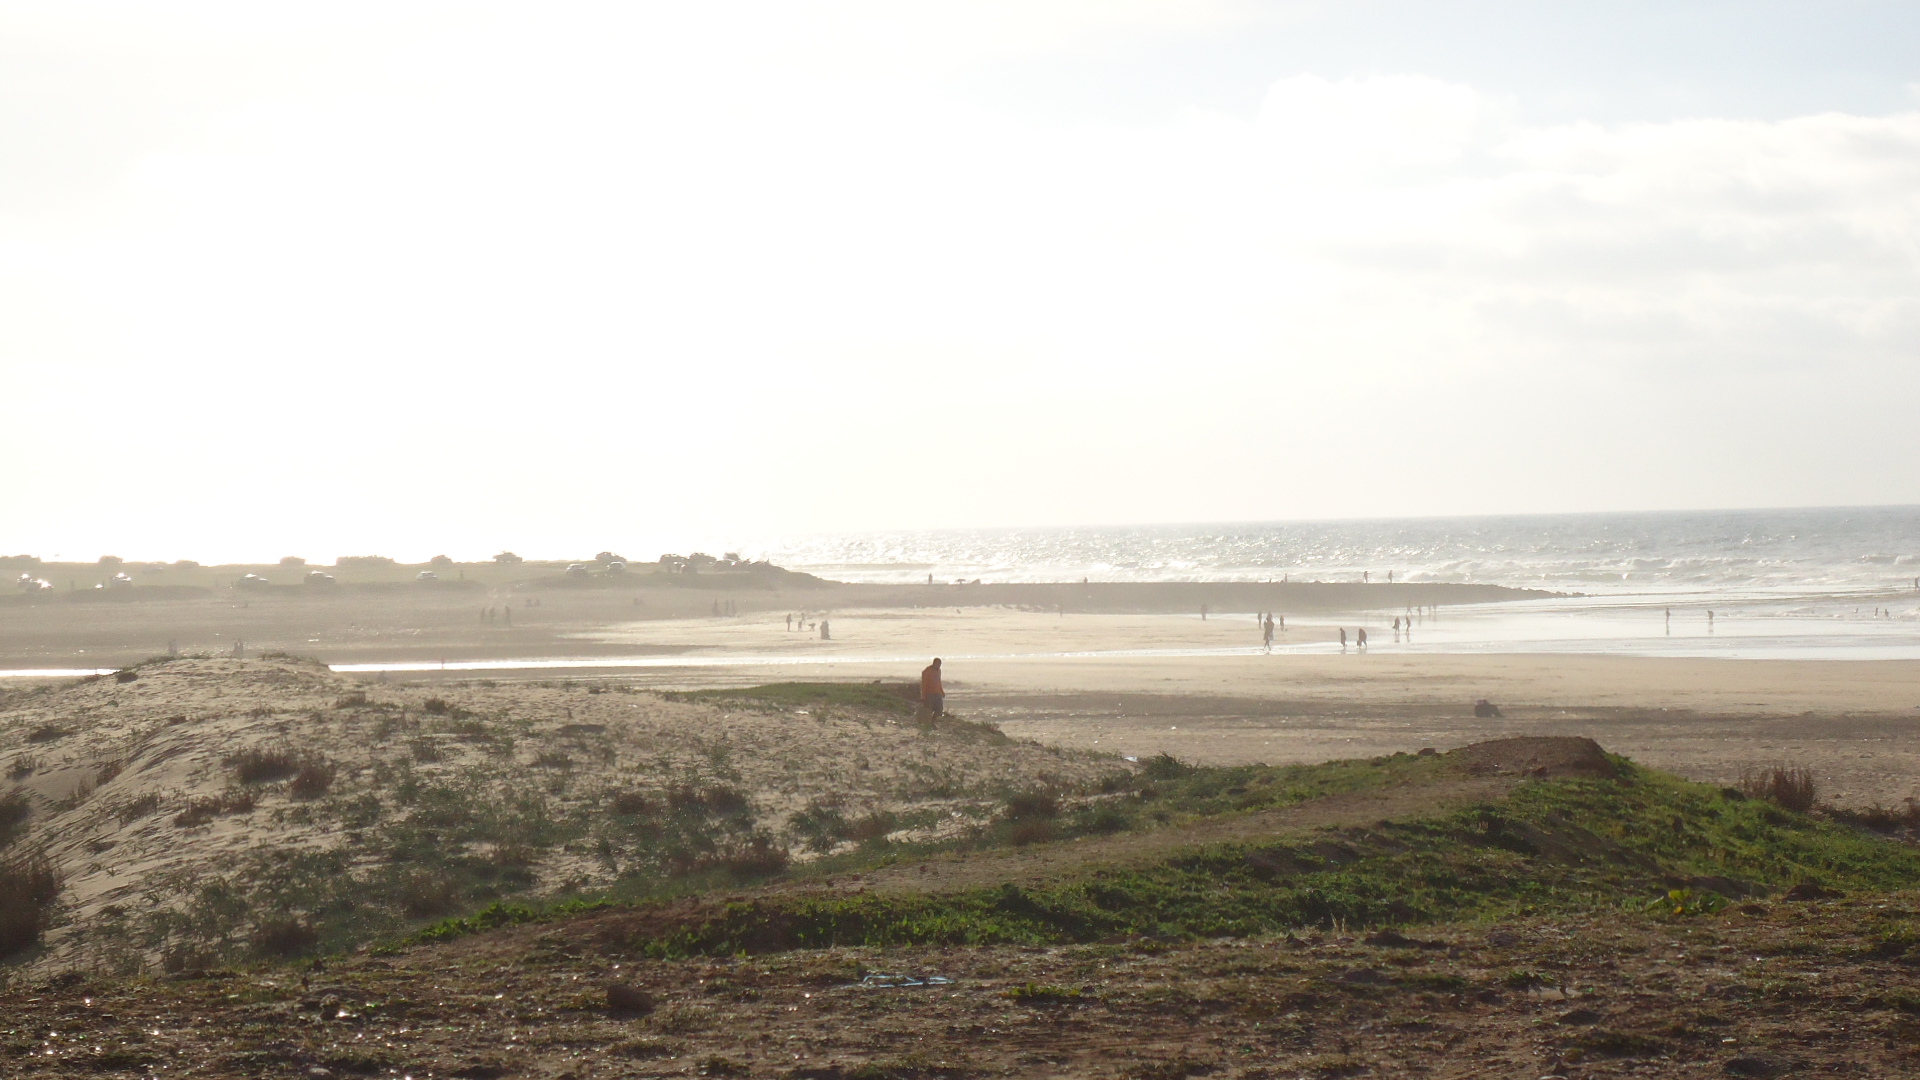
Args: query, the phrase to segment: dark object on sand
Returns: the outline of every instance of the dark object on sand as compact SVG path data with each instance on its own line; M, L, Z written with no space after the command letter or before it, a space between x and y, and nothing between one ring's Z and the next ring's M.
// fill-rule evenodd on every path
M1560 777L1577 776L1612 778L1618 775L1618 768L1597 743L1585 737L1547 736L1530 736L1487 741L1451 751L1444 757L1471 774L1537 777Z
M1806 902L1838 898L1842 894L1823 888L1815 883L1799 883L1787 890L1782 899L1792 902Z
M1480 699L1475 702L1474 711L1475 718L1500 718L1502 714L1499 708L1486 699Z
M616 1015L632 1017L646 1016L655 1010L655 999L647 992L631 985L622 983L608 983L606 990L606 995L609 1011Z

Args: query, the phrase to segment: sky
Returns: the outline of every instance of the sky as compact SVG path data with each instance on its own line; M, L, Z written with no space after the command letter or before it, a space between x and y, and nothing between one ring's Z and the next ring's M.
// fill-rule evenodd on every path
M753 537L823 531L1920 503L1912 418L1920 388L1920 7L1907 2L1210 2L975 0L965 3L16 3L0 0L0 460L0 553L224 561L378 553L409 559L745 547Z

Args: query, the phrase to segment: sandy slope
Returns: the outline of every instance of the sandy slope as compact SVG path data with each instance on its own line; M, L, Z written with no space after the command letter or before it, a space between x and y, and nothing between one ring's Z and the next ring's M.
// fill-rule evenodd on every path
M375 880L396 843L421 835L420 814L442 814L449 837L474 816L499 815L504 830L554 837L545 848L537 838L516 896L605 883L619 870L620 857L597 852L594 840L613 828L607 808L618 791L660 793L673 784L733 786L749 794L752 819L781 842L788 817L816 799L835 801L849 817L882 808L904 815L902 827L938 831L940 824L991 816L1002 791L1046 782L1075 783L1114 770L1113 761L987 737L966 727L931 731L819 709L795 711L669 701L652 694L567 684L446 687L367 686L297 661L196 660L146 667L128 684L107 678L10 694L0 704L1 794L16 788L29 794L34 813L16 850L45 850L64 872L63 925L51 933L45 963L65 963L83 955L129 967L195 932L216 944L269 913L248 885L289 852L342 851L347 872ZM228 759L248 747L279 747L328 760L337 776L323 796L297 800L282 782L241 786ZM255 805L184 827L175 818L190 802L245 790ZM225 925L203 900L212 887L254 905ZM470 854L485 860L490 845L480 841Z

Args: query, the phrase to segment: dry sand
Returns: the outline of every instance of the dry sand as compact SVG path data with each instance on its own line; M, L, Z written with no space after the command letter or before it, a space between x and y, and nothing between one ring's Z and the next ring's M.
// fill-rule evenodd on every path
M1204 762L1308 762L1468 743L1519 734L1586 735L1643 763L1703 780L1729 784L1745 769L1784 763L1815 767L1824 796L1845 804L1892 803L1920 793L1920 662L1692 659L1515 654L1409 654L1378 644L1367 653L1155 655L1160 652L1241 648L1258 643L1250 617L1046 614L1000 609L851 612L831 618L834 641L822 642L768 619L663 621L615 628L601 639L633 645L678 644L692 657L810 659L831 663L659 669L637 677L655 685L739 685L800 678L864 680L912 678L922 656L943 655L952 710L997 723L1011 735L1140 757L1161 752ZM1333 626L1293 622L1286 644L1332 641ZM1484 697L1501 707L1502 719L1477 719L1471 706Z

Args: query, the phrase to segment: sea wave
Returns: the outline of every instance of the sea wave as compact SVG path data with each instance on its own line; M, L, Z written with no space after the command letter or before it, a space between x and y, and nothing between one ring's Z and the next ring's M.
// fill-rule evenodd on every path
M907 582L925 580L1066 581L1369 580L1470 583L1601 593L1779 594L1785 592L1870 592L1914 587L1912 568L1920 567L1920 506L1835 509L1691 512L1468 518L858 533L771 538L756 547L781 564L847 581Z

